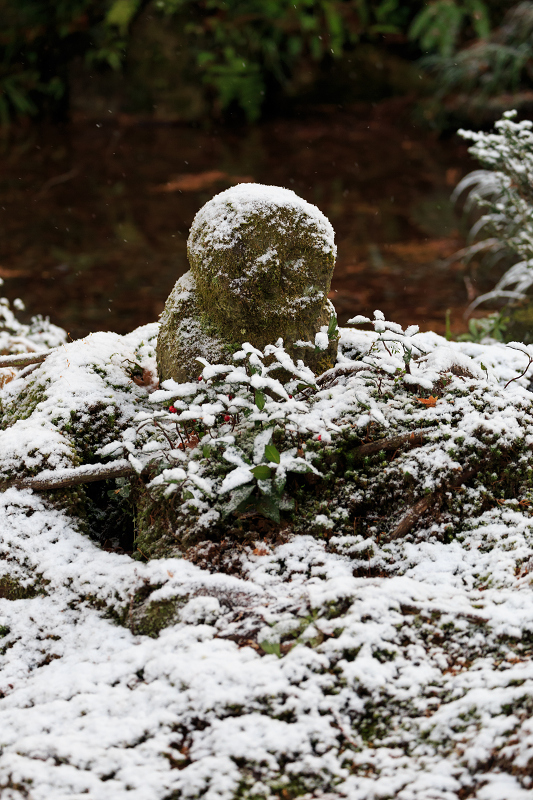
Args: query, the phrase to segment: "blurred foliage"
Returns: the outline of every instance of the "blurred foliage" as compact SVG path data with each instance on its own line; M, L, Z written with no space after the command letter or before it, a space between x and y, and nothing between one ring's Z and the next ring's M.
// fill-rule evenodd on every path
M305 61L319 62L339 58L362 39L405 30L415 4L392 0L281 0L205 0L199 4L196 0L159 0L157 5L165 15L173 15L187 9L194 12L192 20L187 25L185 31L196 51L197 64L204 82L215 94L223 109L235 100L251 121L259 117L268 82L274 80L281 88L288 84L297 68Z
M427 51L437 51L440 56L448 57L455 53L462 34L466 25L470 24L476 36L481 39L487 37L490 31L489 11L486 3L481 0L464 0L460 3L453 0L436 0L430 3L417 14L411 26L409 33L411 38L418 41L422 50Z
M446 97L449 110L462 109L468 116L492 118L496 110L500 111L532 102L533 76L533 3L528 0L508 9L500 25L489 34L488 29L477 41L454 52L441 47L438 53L423 60L423 65L436 79L435 103L440 103Z
M34 115L44 108L60 109L62 104L66 102L68 66L75 57L85 54L89 59L104 61L115 70L120 69L123 62L129 25L141 4L141 0L0 0L0 121L5 124L15 115Z
M509 321L509 316L501 312L494 312L484 317L470 319L468 323L468 332L458 336L456 341L465 341L480 342L487 338L491 338L501 342L505 341L505 335Z
M324 67L354 50L361 41L383 45L383 38L392 35L407 45L411 58L421 52L434 52L440 60L432 62L444 87L456 84L447 60L467 41L478 40L478 47L499 49L492 61L496 84L502 72L508 85L517 85L518 75L529 68L528 32L520 30L521 40L515 43L514 34L505 34L511 42L489 37L491 17L498 18L499 0L379 0L150 0L0 0L0 120L5 123L15 116L51 111L56 114L68 109L69 65L81 56L91 68L105 67L118 73L123 71L136 20L149 7L164 26L170 20L182 29L186 51L198 85L209 96L214 112L237 104L250 122L259 118L265 96L273 86L290 93L296 74L307 66ZM472 68L465 60L464 73L470 75Z

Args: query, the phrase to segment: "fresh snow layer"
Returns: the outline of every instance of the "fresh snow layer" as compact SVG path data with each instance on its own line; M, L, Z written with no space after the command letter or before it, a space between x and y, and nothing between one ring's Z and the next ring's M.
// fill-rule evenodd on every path
M447 544L434 540L431 529L419 532L417 543L400 540L384 545L333 531L328 543L303 534L273 548L260 542L242 551L239 576L212 573L178 557L142 563L101 549L77 529L73 520L30 491L8 488L0 496L0 584L15 581L27 590L28 599L0 600L0 791L2 800L109 800L163 800L295 797L420 800L522 800L533 797L533 659L533 534L529 511L505 503L478 516L461 536ZM76 408L75 383L91 403L103 389L99 370L88 369L100 360L118 388L109 403L132 419L143 395L124 380L124 360L152 359L142 342L155 335L153 326L124 338L104 333L67 346L38 368L53 388L29 420L60 466L69 462L53 420ZM487 423L511 439L530 426L528 375L503 388L526 367L527 355L499 344L448 343L434 334L419 334L417 341L429 355L417 361L417 380L433 381L440 370L454 364L484 378L495 409ZM176 600L176 619L154 639L135 633L134 593L143 587L151 592L150 601ZM346 382L319 397L310 430L334 431L333 405L347 404ZM354 567L381 561L394 566L385 577L354 577ZM374 341L375 334L342 331L344 348ZM30 457L29 427L21 425L20 449ZM481 423L465 403L465 431ZM426 409L445 425L447 409L439 405ZM440 464L418 463L411 452L412 469L438 470ZM16 396L16 380L2 389L4 402ZM323 514L326 528L333 517Z
M324 252L336 254L333 227L325 215L314 205L304 200L291 190L282 187L251 183L243 183L230 188L216 195L198 211L193 222L189 239L189 247L193 247L195 231L202 226L210 247L216 249L227 249L233 246L240 227L249 220L250 214L261 213L267 217L271 215L273 209L289 208L299 213L309 226L313 226L313 237L321 236ZM267 260L276 254L268 251L261 258Z
M243 780L249 796L271 796L296 782L317 798L324 788L337 797L457 798L468 787L472 797L503 797L511 799L530 796L511 774L533 757L533 726L529 718L533 677L533 665L528 657L533 626L533 601L529 579L513 577L517 559L531 558L531 529L519 515L500 510L487 515L461 545L394 546L405 573L391 578L353 578L351 559L327 552L324 544L304 535L263 555L248 554L243 560L244 579L206 572L184 560L169 559L140 564L96 548L61 512L48 510L36 494L9 489L0 496L3 573L13 574L10 564L17 563L16 577L29 585L37 574L46 594L31 599L0 602L3 643L0 781L5 798L98 798L235 797ZM178 621L154 639L134 634L91 606L91 594L112 610L127 604L133 590L143 584L158 586L154 598L183 597ZM271 644L293 629L295 645L285 656L263 655L230 639L240 632ZM479 586L479 572L494 574L497 589ZM492 545L479 559L477 550Z

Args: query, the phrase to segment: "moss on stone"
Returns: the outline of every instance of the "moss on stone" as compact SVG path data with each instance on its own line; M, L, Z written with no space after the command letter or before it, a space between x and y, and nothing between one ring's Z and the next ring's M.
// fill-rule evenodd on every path
M336 362L337 340L332 336L326 349L315 351L315 334L335 316L335 310L327 298L335 263L336 253L331 225L318 209L302 200L289 190L245 183L217 195L199 211L192 225L188 243L188 254L191 270L176 285L165 306L157 350L160 379L190 380L198 373L198 355L216 361L246 341L261 349L281 338L292 358L301 359L316 372L323 372ZM298 347L295 342L309 342L311 347Z
M243 200L242 187L235 187L217 196L199 212L193 223L188 244L188 255L203 308L227 340L249 340L263 347L281 336L285 340L310 338L316 331L315 325L325 306L335 262L335 250L328 245L323 229L293 192L284 191L282 205L270 200L267 186L246 186L246 194ZM228 236L216 235L224 222L229 227ZM256 193L261 202L254 202Z
M32 584L28 585L24 585L10 576L4 576L0 578L0 599L14 600L27 599L33 598L40 594L44 594L44 590L41 588L37 588Z
M172 378L179 382L185 382L198 376L202 368L197 359L200 355L215 363L227 357L223 340L217 335L214 326L209 324L205 314L200 310L194 277L190 271L178 280L166 303L161 319L161 325L157 343L157 357L158 369L161 380Z
M184 603L178 598L173 598L154 602L149 600L133 610L130 621L131 630L136 634L148 635L153 638L157 637L160 631L177 621L179 607Z

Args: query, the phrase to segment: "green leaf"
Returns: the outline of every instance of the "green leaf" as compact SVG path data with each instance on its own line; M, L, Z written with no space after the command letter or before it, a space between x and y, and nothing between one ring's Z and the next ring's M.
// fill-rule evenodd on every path
M257 505L257 511L266 517L277 523L280 523L280 515L279 498L273 495L265 496L263 495Z
M263 480L270 478L271 474L271 470L268 466L264 465L259 465L251 469L252 474L258 479Z
M482 39L488 37L490 32L490 22L488 14L488 9L482 0L470 0L470 10L469 8L473 26L477 36Z
M222 517L224 518L234 511L235 511L246 502L254 490L256 485L252 484L244 485L239 487L231 493L231 495L227 503L222 506Z
M278 464L280 463L280 454L275 446L270 444L265 447L265 458L269 461Z
M211 446L207 444L204 444L202 448L202 454L204 458L208 458L210 456L211 450Z
M106 15L106 23L118 27L122 35L125 34L132 19L138 7L138 0L115 0Z
M329 340L337 339L339 335L337 323L337 319L335 315L333 315L330 317L327 334Z
M290 511L294 510L295 506L295 500L285 495L280 499L279 507L281 511Z
M261 647L266 654L273 654L280 658L281 658L280 642L272 642L264 641L259 643Z
M264 408L266 401L266 397L264 393L259 390L255 390L255 404L261 412Z

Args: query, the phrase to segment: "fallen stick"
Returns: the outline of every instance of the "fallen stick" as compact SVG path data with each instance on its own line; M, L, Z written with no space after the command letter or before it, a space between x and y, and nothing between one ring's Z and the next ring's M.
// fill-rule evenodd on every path
M424 431L418 430L386 439L377 440L362 445L354 449L352 453L357 456L366 456L377 452L397 449L403 445L408 444L413 447L417 446L421 446L424 442L426 435Z
M372 365L366 364L363 362L357 362L353 364L345 366L337 366L330 369L320 375L316 380L316 384L320 386L329 380L333 380L340 376L352 374L366 370L375 369Z
M87 483L106 480L135 474L137 472L126 458L109 464L84 465L68 469L46 470L33 477L11 479L0 483L0 489L4 490L8 488L29 488L39 491L43 491L70 487Z
M50 350L40 353L27 353L4 356L0 356L0 368L9 367L24 367L33 364L42 363L50 354L54 350Z
M437 493L433 493L426 496L421 499L411 507L394 530L386 537L385 541L392 541L403 536L408 533L431 504L435 498Z
M446 485L441 487L433 493L427 495L416 502L407 512L395 529L382 540L385 542L389 542L399 538L410 532L410 531L425 512L437 499L442 493L449 489L456 487L475 476L481 466L476 469L472 469L462 473Z

